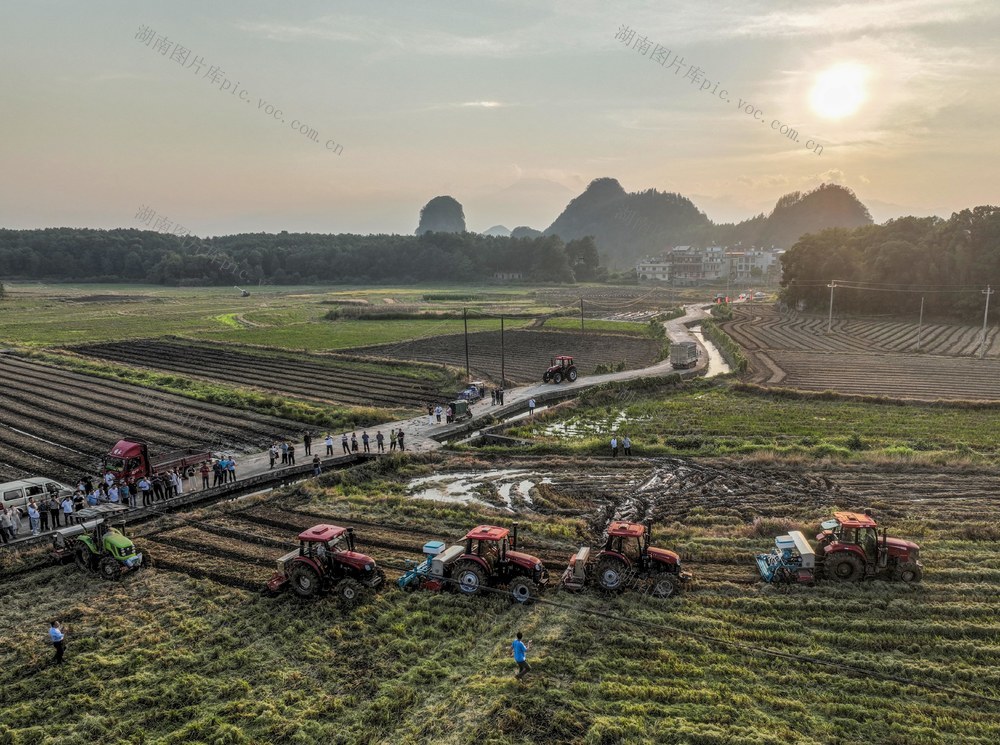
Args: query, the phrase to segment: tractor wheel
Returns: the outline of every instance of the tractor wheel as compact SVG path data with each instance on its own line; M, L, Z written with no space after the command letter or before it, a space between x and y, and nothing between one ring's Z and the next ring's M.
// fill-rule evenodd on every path
M859 558L849 553L839 553L825 559L825 564L827 577L832 580L848 582L851 581L858 581L864 577L864 568L862 563Z
M680 593L680 583L677 577L671 574L663 572L659 572L652 575L652 584L651 593L653 597L660 598L668 598Z
M348 608L353 607L360 603L362 599L364 589L360 582L352 578L344 578L335 586L334 590L343 606Z
M319 575L315 569L307 564L303 563L298 563L293 568L290 574L289 578L291 586L294 592L301 597L306 598L314 597L320 591L320 579Z
M77 546L74 557L77 565L82 569L86 571L91 571L91 553L87 546L81 543L81 544Z
M575 368L571 368L568 373L567 377L570 382L574 382L577 380L578 374L577 370Z
M921 581L922 575L922 568L915 563L911 562L905 562L898 565L893 572L893 580L900 581L907 583L917 583Z
M104 556L99 563L98 571L103 579L112 581L119 579L122 573L121 565L117 560L110 556Z
M538 588L534 581L526 577L517 577L509 584L509 589L512 599L516 602L524 604L530 603L538 596Z
M478 595L485 583L485 577L482 568L476 563L469 561L465 561L460 563L455 569L453 575L457 583L456 587L460 593L467 595Z
M559 372L557 372L553 374L552 378L552 382L558 385L562 382L562 374Z
M599 560L596 571L599 585L603 590L611 592L616 592L622 589L625 579L627 568L625 564L618 559L609 557Z

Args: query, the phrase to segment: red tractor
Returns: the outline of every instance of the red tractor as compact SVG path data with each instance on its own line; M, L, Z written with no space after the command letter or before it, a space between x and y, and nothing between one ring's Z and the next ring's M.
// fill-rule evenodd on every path
M550 366L543 375L543 383L553 382L559 385L565 378L571 382L576 381L578 376L578 372L572 356L557 356L551 360Z
M356 552L353 529L324 524L319 524L299 534L300 547L277 560L277 571L267 585L268 591L275 592L289 585L297 595L307 598L313 597L322 592L333 591L347 606L358 603L366 589L376 590L385 584L385 574L376 564L374 559L362 553Z
M606 544L597 557L594 570L599 586L606 591L617 592L636 581L640 581L654 597L666 598L681 592L692 577L690 572L682 571L679 555L672 551L650 546L651 523L638 524L615 520L608 527ZM562 585L571 590L582 590L587 580L587 567L590 560L590 547L583 547L573 556L562 578Z
M454 546L439 557L444 566L445 576L451 580L458 591L467 595L477 595L487 586L505 586L515 601L523 603L532 600L548 582L548 573L540 559L529 554L517 551L517 525L513 525L513 531L498 526L480 525L466 534L464 546Z
M923 566L919 560L919 546L911 541L888 537L885 528L880 528L868 509L864 514L849 512L836 512L833 519L821 523L822 530L816 537L819 544L816 558L818 567L827 579L838 581L858 581L869 577L915 583L921 580Z

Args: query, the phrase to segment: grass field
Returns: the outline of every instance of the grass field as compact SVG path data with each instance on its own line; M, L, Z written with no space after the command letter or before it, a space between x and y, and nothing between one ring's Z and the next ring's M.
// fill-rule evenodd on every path
M814 525L835 507L855 507L864 483L880 474L824 471L837 488L821 494L793 487L808 475L757 468L742 476L770 484L757 502L785 518L760 521L753 492L734 492L725 507L707 509L700 492L660 502L654 544L678 549L698 584L682 597L661 602L632 592L619 595L546 593L547 603L519 607L504 599L385 591L349 613L330 600L303 602L288 594L274 598L155 568L114 585L82 574L70 566L5 580L6 644L0 647L0 680L7 703L0 711L0 742L93 743L583 743L587 745L674 743L985 745L1000 740L999 552L995 527L1000 516L983 480L931 499L902 492L874 506L890 519L894 534L919 540L927 569L922 585L832 583L779 590L754 581L753 552L769 549L775 530ZM338 473L278 501L282 513L366 518L428 528L451 540L478 522L510 523L511 514L489 508L409 499L404 485L413 476L512 465L462 459ZM598 503L583 473L609 473L602 464L579 462L552 473L553 484L536 493L539 513L522 516L526 549L544 555L552 571L566 544L598 540L595 527L558 510L590 514ZM525 685L515 683L507 646L518 629L531 641L532 674ZM53 616L71 627L66 666L55 668L43 638ZM720 465L718 481L728 483L738 473ZM886 677L917 681L947 690L932 690ZM854 672L818 664L816 660L853 666ZM361 547L383 562L386 549L366 548ZM425 536L412 536L414 559ZM991 697L967 699L953 690Z
M574 453L605 453L612 433L629 434L635 453L706 455L758 452L865 460L884 458L905 460L915 458L940 462L1000 462L1000 442L995 434L1000 426L1000 406L899 405L805 397L799 398L736 390L728 384L691 383L680 389L661 384L646 392L623 384L585 394L579 401L554 409L532 423L520 423L504 432L512 437L536 439L542 449Z

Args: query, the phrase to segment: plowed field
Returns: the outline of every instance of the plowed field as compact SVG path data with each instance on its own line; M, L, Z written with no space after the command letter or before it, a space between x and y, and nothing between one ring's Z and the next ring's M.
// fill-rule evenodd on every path
M554 355L573 355L582 374L592 374L597 365L613 365L624 361L628 369L648 366L655 361L661 346L656 340L622 335L526 330L507 331L504 336L505 372L508 381L523 383L539 381ZM406 342L351 349L355 353L407 360L441 363L463 368L465 364L465 341L462 333ZM501 368L501 340L499 331L470 333L468 337L470 367L474 376L500 381Z
M917 351L917 324L863 319L835 320L828 335L826 318L779 314L772 306L754 306L752 321L747 307L736 307L734 319L722 326L745 351L751 363L751 380L761 384L808 390L832 390L844 393L888 396L893 398L971 400L998 400L1000 396L1000 343L995 329L989 329L985 360L978 357L981 330L975 327L938 324L925 325L921 331L920 351Z
M58 369L6 354L0 354L0 379L4 380L0 408L0 478L6 480L27 475L43 475L73 482L84 472L95 472L100 458L118 440L127 435L146 439L154 453L180 448L224 445L235 452L259 451L276 438L302 430L300 425L292 421L231 409L169 394Z
M364 363L327 356L301 354L292 356L275 353L259 354L219 344L196 344L157 340L136 340L132 341L90 345L74 348L79 353L126 364L179 373L191 377L215 380L321 402L390 407L416 407L454 394L444 370L422 366Z

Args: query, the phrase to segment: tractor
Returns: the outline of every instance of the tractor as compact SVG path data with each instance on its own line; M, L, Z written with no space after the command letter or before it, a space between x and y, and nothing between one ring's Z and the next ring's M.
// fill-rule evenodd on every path
M578 373L573 356L557 356L551 360L550 366L543 375L543 383L552 382L558 384L566 379L572 382L577 380Z
M833 519L821 522L821 532L815 537L819 545L815 550L800 531L794 531L775 539L776 547L771 553L757 555L758 567L763 578L769 582L794 582L811 583L818 578L847 582L873 578L915 583L921 581L923 566L919 560L919 547L914 542L888 537L885 528L880 528L869 510L863 513L835 512Z
M651 522L647 521L644 525L622 521L613 521L608 527L606 544L593 563L597 583L605 591L618 592L633 581L640 580L654 597L667 598L681 592L692 579L691 573L682 570L679 555L672 551L650 546ZM591 562L591 547L582 547L572 558L560 581L564 588L575 591L583 589L588 579L588 566Z
M267 588L272 594L289 586L299 597L310 598L324 592L333 591L348 607L360 602L365 590L376 590L385 585L385 573L371 557L355 551L354 529L325 524L319 524L299 534L299 548L277 559L277 571L267 583Z
M510 530L498 526L481 525L468 532L463 543L445 549L442 542L436 541L426 544L424 550L427 557L423 563L410 567L397 584L403 588L441 589L448 585L464 595L478 595L487 587L505 586L514 602L529 603L548 582L548 573L539 558L517 551L517 524Z
M129 509L122 505L106 504L83 509L74 513L76 524L57 529L53 535L52 558L61 562L72 557L80 568L98 574L106 580L117 580L123 575L148 564L149 558L136 550L132 540L124 535L124 514ZM108 524L116 516L122 518L117 528Z

